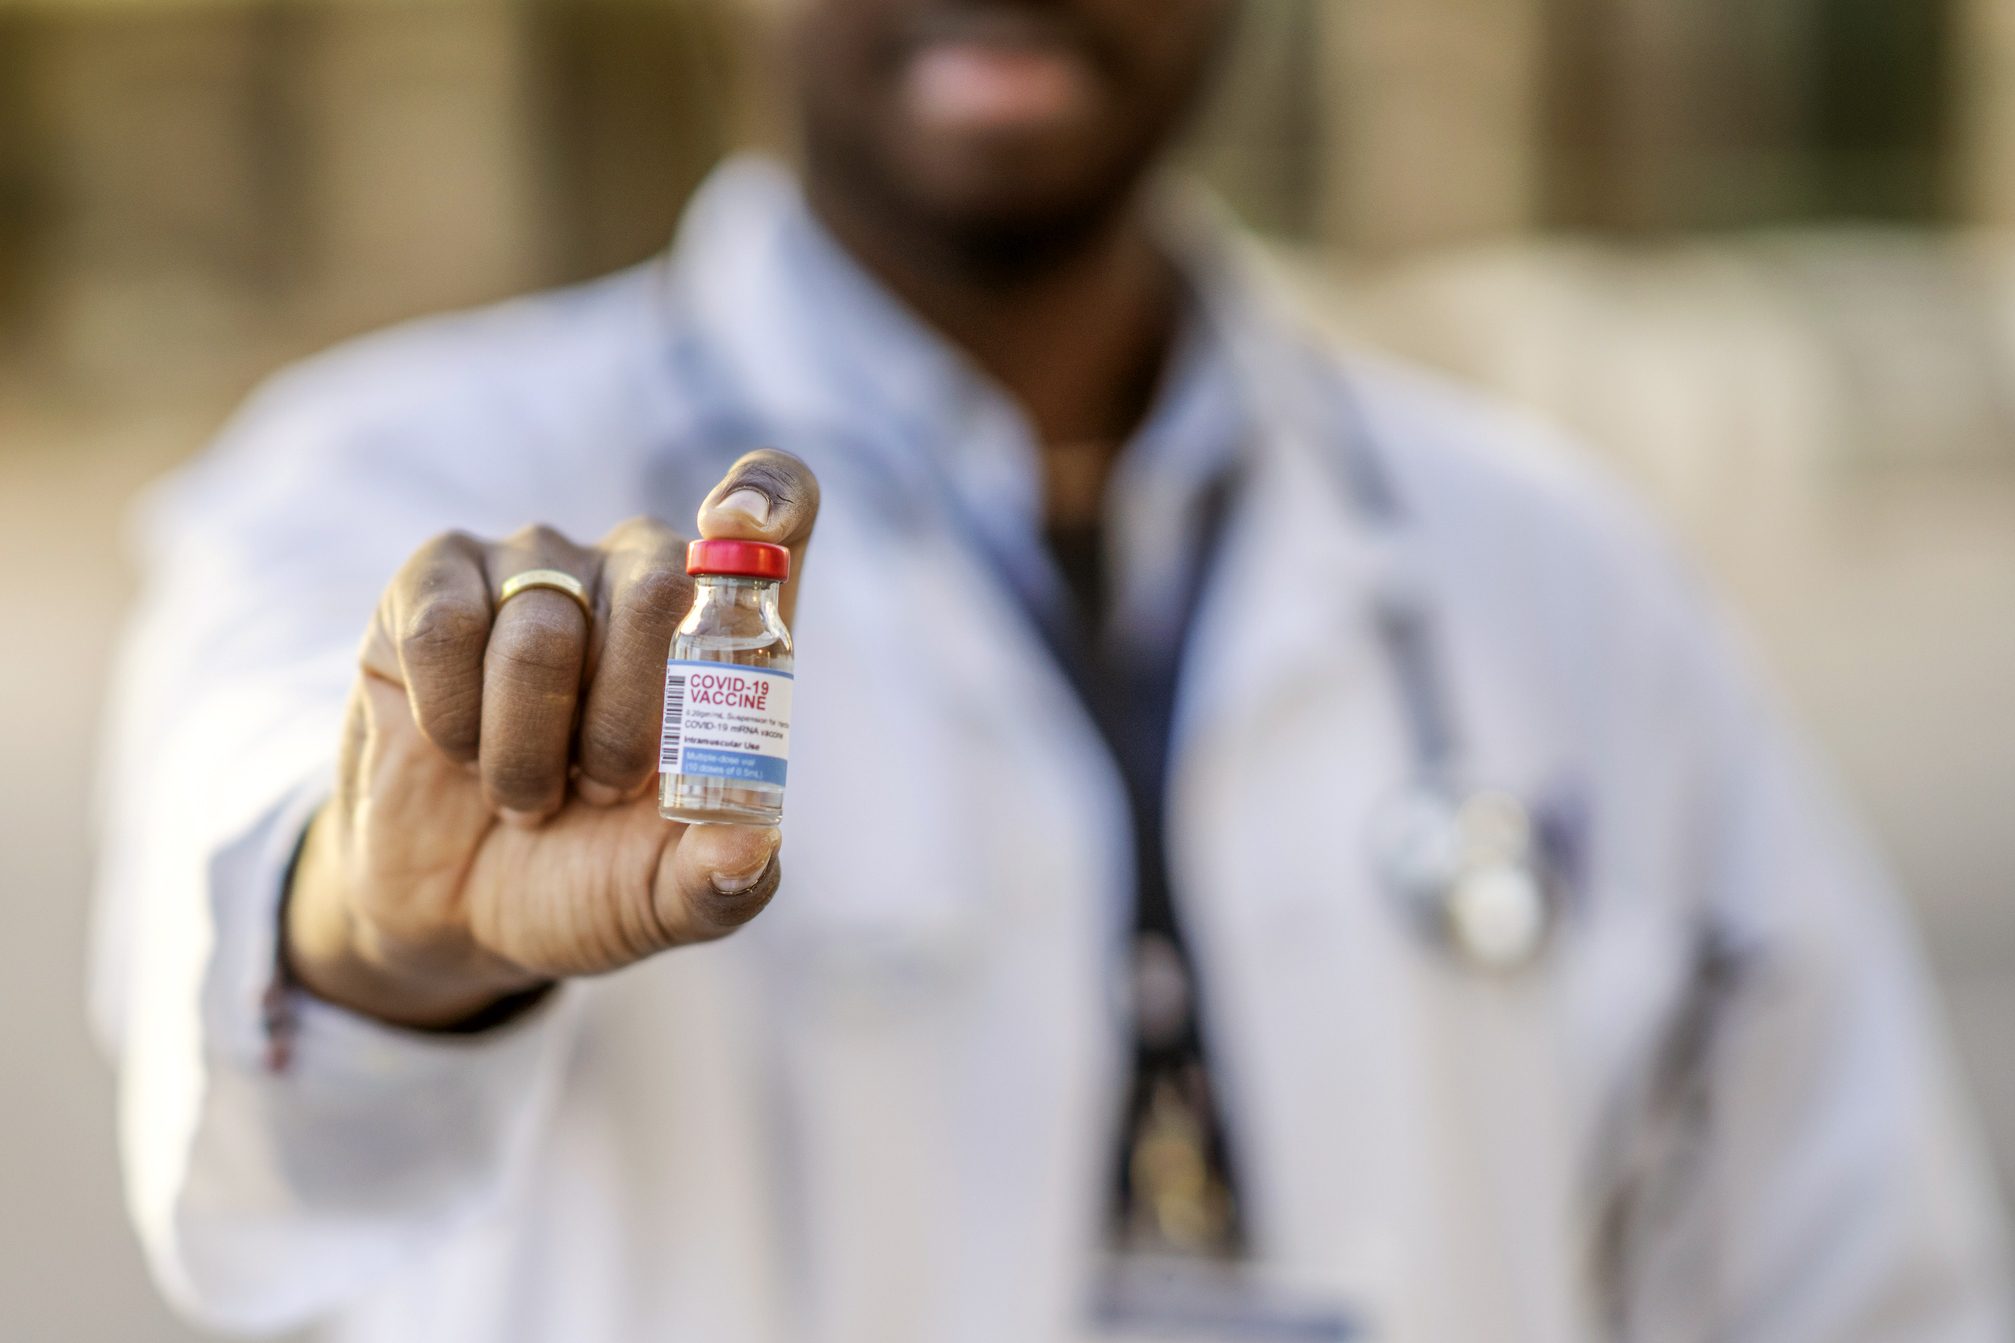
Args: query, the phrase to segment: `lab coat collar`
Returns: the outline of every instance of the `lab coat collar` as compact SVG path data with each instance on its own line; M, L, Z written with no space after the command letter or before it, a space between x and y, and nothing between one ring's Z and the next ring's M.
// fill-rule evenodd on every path
M1181 771L1194 777L1213 746L1236 736L1240 709L1263 704L1317 667L1375 663L1372 616L1380 602L1417 599L1420 589L1404 521L1404 500L1391 492L1393 444L1355 390L1351 365L1308 326L1279 274L1213 195L1186 184L1168 202L1169 242L1194 284L1202 318L1223 347L1251 421L1241 492L1225 549L1201 610L1175 726L1175 750Z
M872 453L916 492L950 486L999 553L1031 546L1041 529L1042 469L1036 436L1007 391L881 287L821 225L785 167L762 157L742 156L719 168L693 200L668 266L672 296L712 347L715 381L727 383L726 395L811 442L838 441ZM1238 288L1217 238L1226 222L1183 187L1169 192L1154 213L1196 299L1154 410L1123 458L1122 470L1182 497L1194 496L1252 434L1257 398L1231 374L1226 324L1251 320L1237 309Z
M1345 623L1338 610L1364 610L1380 589L1394 587L1401 557L1388 528L1367 526L1335 463L1349 452L1384 446L1345 441L1364 427L1334 414L1336 367L1297 320L1257 254L1213 197L1179 182L1155 204L1164 239L1194 295L1193 318L1162 399L1128 455L1141 480L1192 485L1213 470L1208 443L1226 443L1246 458L1246 484L1195 643L1204 650L1188 671L1176 726L1178 751L1198 723L1216 718L1218 706L1248 702L1334 641ZM744 155L717 169L690 206L669 265L672 299L692 317L714 354L723 395L762 410L757 419L818 442L837 440L871 452L926 500L945 482L959 491L971 523L992 529L997 553L1028 553L1040 535L1040 464L1033 436L1004 391L869 277L815 219L789 170L769 159ZM1264 658L1251 656L1255 629L1266 630ZM1312 599L1324 616L1307 619Z

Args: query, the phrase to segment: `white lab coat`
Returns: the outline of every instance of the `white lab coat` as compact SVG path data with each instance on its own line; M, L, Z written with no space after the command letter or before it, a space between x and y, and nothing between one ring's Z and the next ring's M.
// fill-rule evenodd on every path
M953 454L1001 415L923 381L866 389L812 370L820 345L875 349L882 313L817 314L777 240L805 215L776 171L743 163L708 188L664 268L375 337L281 376L149 510L146 598L126 650L113 727L96 1006L120 1062L121 1135L133 1217L164 1291L194 1318L252 1333L322 1320L336 1339L440 1343L1039 1340L1081 1338L1110 1174L1124 1030L1113 1001L1130 870L1122 785L1092 726L992 575L906 482L903 455L856 452L840 436L923 416ZM1299 1290L1345 1304L1368 1339L1986 1343L2006 1338L1996 1208L1930 1008L1913 938L1877 872L1798 760L1686 583L1626 511L1532 432L1407 372L1320 355L1243 278L1218 281L1266 417L1185 685L1171 783L1172 880L1198 954L1258 1259ZM381 587L419 541L450 526L494 535L538 519L586 539L639 510L683 519L735 450L767 440L807 452L826 496L802 597L784 891L739 937L565 989L531 1018L478 1040L410 1036L308 1001L290 1068L268 1070L261 1024L281 870L306 815L327 791L355 645ZM1372 812L1414 773L1392 677L1371 630L1372 595L1397 583L1430 596L1472 780L1532 797L1569 796L1582 816L1573 914L1540 969L1492 979L1437 956L1397 918L1366 845ZM1347 378L1406 513L1390 537L1354 514L1322 461L1344 429L1303 386ZM1698 952L1711 943L1742 967L1697 1031Z

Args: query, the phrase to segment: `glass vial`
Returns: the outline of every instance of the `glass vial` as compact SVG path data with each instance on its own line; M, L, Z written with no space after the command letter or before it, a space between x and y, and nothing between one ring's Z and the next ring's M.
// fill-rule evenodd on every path
M789 574L789 552L782 546L749 541L701 540L688 547L687 571L696 579L694 604L674 635L669 652L660 754L660 813L667 819L690 823L773 825L781 819L788 755L794 665L791 638L780 614L779 587Z

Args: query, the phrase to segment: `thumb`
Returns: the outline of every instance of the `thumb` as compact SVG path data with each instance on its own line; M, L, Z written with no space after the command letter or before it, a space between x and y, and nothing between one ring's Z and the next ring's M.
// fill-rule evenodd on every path
M777 889L780 874L777 856L782 836L776 828L702 824L688 826L677 844L661 855L653 897L658 924L676 945L710 941L732 932L760 913Z
M775 449L761 449L742 456L708 495L698 512L698 533L702 538L751 540L783 545L791 551L791 575L781 593L786 621L794 618L795 596L819 508L820 490L816 476L800 458Z

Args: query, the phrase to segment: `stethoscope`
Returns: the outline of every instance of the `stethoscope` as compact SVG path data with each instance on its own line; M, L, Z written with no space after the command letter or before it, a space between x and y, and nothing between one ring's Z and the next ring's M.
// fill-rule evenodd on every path
M1543 961L1564 920L1566 883L1529 806L1510 791L1477 787L1464 777L1458 719L1426 585L1399 577L1414 568L1395 558L1371 598L1375 634L1405 721L1411 777L1374 813L1365 839L1373 875L1418 943L1452 967L1503 976L1530 969ZM1256 439L1303 443L1351 517L1395 557L1405 554L1406 515L1367 417L1347 377L1289 342L1229 335L1230 356L1241 386L1266 388L1268 405L1254 407L1260 425ZM847 436L841 457L872 474L866 494L881 498L894 527L912 526L927 513L949 520L955 539L997 573L1012 573L1016 567L978 522L930 445L913 445L892 461L890 447ZM673 354L676 372L695 393L695 402L724 412L698 436L740 449L753 439L751 423L732 412L734 380L702 344L693 323ZM1301 419L1335 426L1318 442L1294 430L1291 406L1300 400L1319 413ZM1236 320L1216 324L1222 333L1239 331Z
M1371 623L1404 723L1410 766L1407 782L1373 812L1366 841L1373 874L1417 941L1450 965L1490 975L1509 975L1538 966L1556 940L1568 906L1565 875L1533 810L1512 791L1477 786L1465 777L1462 734L1432 601L1406 558L1407 520L1384 455L1347 373L1315 363L1309 352L1265 341L1233 349L1248 378L1265 375L1269 386L1287 383L1288 401L1310 397L1333 429L1318 443L1282 424L1272 438L1303 443L1349 514L1387 555L1370 595Z
M1406 713L1413 776L1397 795L1373 812L1368 840L1377 876L1420 941L1456 964L1486 973L1511 974L1537 965L1556 938L1566 906L1564 879L1531 808L1510 790L1476 787L1463 778L1452 697L1442 677L1432 616L1415 591L1381 594L1375 616L1376 634Z

